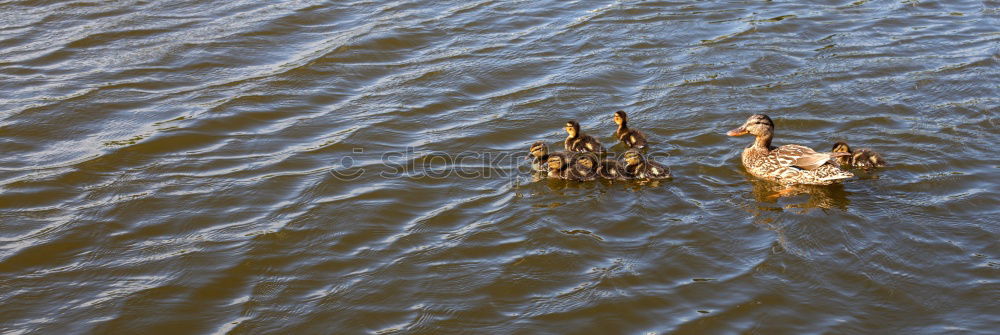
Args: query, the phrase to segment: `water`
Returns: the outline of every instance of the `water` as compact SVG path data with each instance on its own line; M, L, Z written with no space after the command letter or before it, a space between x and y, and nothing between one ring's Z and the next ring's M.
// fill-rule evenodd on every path
M0 0L0 280L0 333L653 333L857 333L990 334L1000 329L998 227L997 116L1000 106L1000 1L980 1L690 2L622 1L327 2L210 1L198 2ZM533 179L520 157L536 139L559 145L564 121L573 119L610 146L614 110L629 111L631 125L648 133L657 160L671 167L675 179L657 182L571 183ZM739 164L739 151L751 141L723 134L759 111L776 119L776 145L796 143L827 151L837 139L884 153L890 167L835 186L801 188L791 196L774 199L775 186L752 179ZM460 153L469 159L447 161L443 155ZM351 180L339 180L335 173L356 173ZM458 176L456 170L489 175Z

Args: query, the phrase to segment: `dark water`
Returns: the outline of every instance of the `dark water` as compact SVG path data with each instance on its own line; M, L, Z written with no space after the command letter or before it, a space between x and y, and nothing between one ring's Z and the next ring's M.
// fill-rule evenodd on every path
M839 1L804 4L794 1L666 2L649 1L295 2L241 1L22 1L0 2L0 334L125 333L429 333L528 333L993 334L1000 328L1000 213L997 115L1000 108L1000 1ZM559 144L565 120L575 119L610 146L613 110L628 110L632 125L647 132L658 161L670 166L676 178L656 183L569 183L532 179L519 157L535 139ZM750 138L727 138L724 133L758 111L770 114L777 123L775 144L798 143L826 151L837 139L883 152L891 167L836 186L804 188L775 200L776 187L749 178L737 157ZM444 154L464 153L466 160L445 159ZM334 173L361 174L341 181Z

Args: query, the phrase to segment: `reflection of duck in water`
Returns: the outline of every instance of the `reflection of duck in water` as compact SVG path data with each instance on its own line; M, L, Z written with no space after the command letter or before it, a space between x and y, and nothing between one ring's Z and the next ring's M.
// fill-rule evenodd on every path
M808 257L817 240L825 237L824 235L804 234L800 224L788 224L788 216L804 215L791 221L824 221L822 216L838 216L850 206L849 194L843 184L825 185L784 185L760 179L746 173L745 177L749 182L751 199L740 196L745 205L739 206L752 217L751 224L775 233L775 238L772 246L791 254ZM791 190L784 199L774 196L779 190Z
M846 153L850 154L846 156L836 157L839 164L849 167L862 169L866 171L875 168L880 168L887 165L881 155L869 149L864 148L853 150L844 142L838 142L833 145L832 152Z
M752 145L744 149L742 153L742 163L749 173L759 178L773 181L787 185L800 184L829 185L854 176L851 173L843 170L837 166L833 158L850 155L846 153L821 153L804 146L792 144L775 147L771 146L774 126L772 120L765 114L755 114L748 118L746 122L741 126L728 132L728 136L754 135L756 139Z
M793 208L800 208L804 212L814 208L827 209L837 209L846 210L850 203L843 185L837 184L828 186L814 185L784 185L769 181L757 179L748 176L752 186L751 193L755 200L761 203L777 203L779 198L783 197L791 199L801 195L809 196L805 202L797 203L792 203L782 206L786 209Z

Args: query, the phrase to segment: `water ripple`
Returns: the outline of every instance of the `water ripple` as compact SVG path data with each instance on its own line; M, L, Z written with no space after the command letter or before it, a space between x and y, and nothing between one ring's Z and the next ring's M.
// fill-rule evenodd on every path
M707 333L712 332L800 333L821 332L990 333L996 323L990 291L996 284L996 162L998 85L996 14L988 2L838 1L829 4L636 1L544 1L531 4L486 0L446 5L412 1L168 3L17 0L0 4L0 151L0 288L4 300L2 333L172 332L195 333L325 333L445 333L473 329L491 332ZM648 133L659 162L669 165L676 178L660 182L566 182L532 179L520 154L537 139L561 148L563 122L574 119L605 143L613 143L612 111L627 110L632 125ZM826 151L837 140L883 152L890 166L835 187L799 188L789 197L773 198L779 188L753 179L740 168L738 155L749 139L724 136L751 113L766 112L777 121L775 144L798 143ZM444 155L460 153L477 159L441 163ZM448 173L447 167L480 174L473 176ZM337 174L364 170L353 180Z

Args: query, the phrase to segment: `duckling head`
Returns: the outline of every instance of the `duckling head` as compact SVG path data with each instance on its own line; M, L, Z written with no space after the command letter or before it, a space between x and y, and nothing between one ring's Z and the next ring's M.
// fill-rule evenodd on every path
M554 155L549 157L547 164L550 172L555 171L562 171L567 163L563 161L563 157L559 155Z
M634 149L630 149L623 154L623 160L626 166L630 167L639 165L644 163L645 159L638 150Z
M532 155L526 158L531 158L540 159L548 154L547 145L543 142L539 141L534 143L530 146L529 152Z
M749 134L759 137L763 136L765 137L773 135L774 122L766 114L755 114L750 116L744 124L739 127L727 132L727 136L739 136Z
M573 120L569 120L566 124L564 128L568 134L570 138L575 138L579 134L580 128L580 124Z
M850 153L852 152L849 146L844 142L837 142L833 145L832 150L832 152L841 152Z
M614 112L614 114L613 119L616 124L620 126L626 123L627 121L627 117L625 112L621 110Z
M852 152L849 146L844 142L836 142L832 148L832 152L837 153L845 153L847 154L835 158L835 161L837 164L851 166L853 157L851 157Z
M574 157L574 167L579 170L584 171L594 171L597 164L597 158L595 154L589 153L582 153Z

